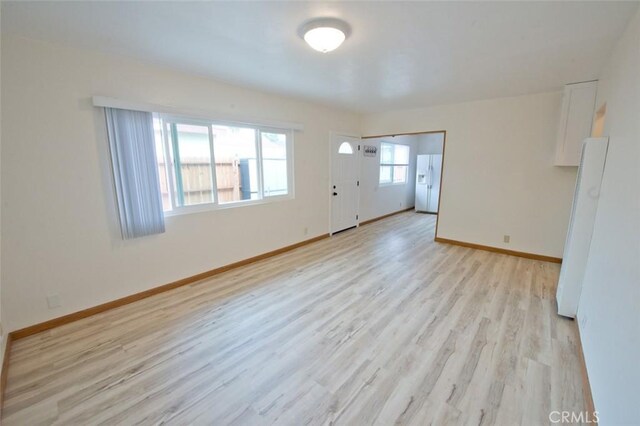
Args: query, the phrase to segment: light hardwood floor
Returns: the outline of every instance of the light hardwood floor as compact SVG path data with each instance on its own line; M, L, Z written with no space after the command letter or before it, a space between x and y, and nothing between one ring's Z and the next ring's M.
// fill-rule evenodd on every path
M353 230L279 256L15 342L12 347L3 425L64 424L243 424L247 425L360 424L484 424L547 424L550 410L585 411L575 324L556 315L554 294L559 265L433 242L435 217L408 212Z

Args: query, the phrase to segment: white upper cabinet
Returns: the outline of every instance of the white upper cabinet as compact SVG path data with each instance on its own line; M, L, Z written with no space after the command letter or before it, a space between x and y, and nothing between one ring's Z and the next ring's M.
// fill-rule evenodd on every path
M592 81L565 85L564 91L560 121L557 139L555 162L555 166L578 166L580 162L581 149L582 141L589 136L590 138L595 107L597 86L597 81Z

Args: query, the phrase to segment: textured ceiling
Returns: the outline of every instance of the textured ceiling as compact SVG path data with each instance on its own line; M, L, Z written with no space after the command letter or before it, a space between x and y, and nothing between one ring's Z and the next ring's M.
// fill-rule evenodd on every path
M2 33L15 35L130 56L249 87L360 111L381 111L556 90L566 83L597 78L616 40L622 32L637 3L598 2L322 2L10 2L2 1ZM335 52L323 54L311 50L296 34L298 27L308 19L323 16L340 17L352 26L351 37Z

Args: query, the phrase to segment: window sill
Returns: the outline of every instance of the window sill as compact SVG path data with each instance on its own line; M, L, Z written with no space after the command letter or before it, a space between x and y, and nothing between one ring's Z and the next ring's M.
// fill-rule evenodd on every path
M264 204L269 204L282 201L286 201L296 199L292 193L287 195L283 195L268 197L262 199L241 201L231 202L222 204L214 203L207 203L180 207L173 210L163 212L165 218L212 211L231 209Z
M407 185L407 182L403 182L401 183L379 183L378 187L387 187L400 186Z

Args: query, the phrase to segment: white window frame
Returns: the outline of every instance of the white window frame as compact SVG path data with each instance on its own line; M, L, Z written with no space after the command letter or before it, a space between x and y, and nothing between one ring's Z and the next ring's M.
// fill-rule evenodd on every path
M293 190L294 182L293 176L294 170L293 166L294 161L293 154L293 136L294 132L290 130L279 129L274 127L262 126L257 126L256 129L258 129L256 133L257 143L259 151L259 175L261 200L283 200L295 198ZM286 138L287 182L287 189L288 193L283 195L264 196L264 176L262 170L263 165L261 133L274 133L285 134Z
M405 164L403 163L382 163L382 145L388 145L393 146L393 156L395 162L395 146L402 146L406 147L409 151L409 163L411 158L411 149L410 145L401 144L397 143L385 142L381 142L380 147L380 161L378 169L378 187L407 185L409 180L409 171L410 163ZM405 182L394 182L393 179L393 166L406 166ZM380 180L380 171L383 166L392 168L391 176L391 181L382 183Z
M165 217L194 213L270 203L295 199L294 180L294 129L289 129L224 120L197 118L176 114L154 113L154 117L160 120L163 153L166 165L169 197L171 210L164 211ZM242 200L220 203L217 190L214 147L215 142L211 126L218 125L253 129L255 133L256 157L258 180L258 190L259 198L252 200ZM170 153L172 148L167 128L168 123L183 124L208 127L209 131L209 140L211 160L213 202L182 206L178 206L176 202L175 186L175 166L173 157ZM284 134L286 138L287 184L287 194L270 196L264 196L263 185L264 178L263 173L262 145L261 136L262 132Z

